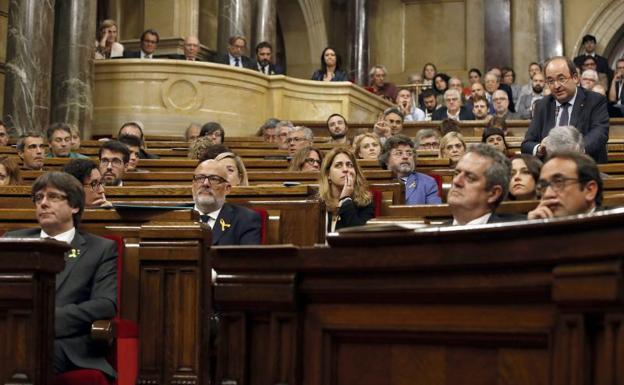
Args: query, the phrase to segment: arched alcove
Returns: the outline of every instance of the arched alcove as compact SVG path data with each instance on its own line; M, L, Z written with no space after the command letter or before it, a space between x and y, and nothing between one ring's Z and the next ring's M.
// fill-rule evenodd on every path
M594 13L586 24L584 28L576 39L576 43L574 47L574 56L578 55L583 51L582 38L585 34L591 34L595 36L598 44L597 51L607 58L611 68L615 61L619 57L624 53L624 0L610 0L602 4Z

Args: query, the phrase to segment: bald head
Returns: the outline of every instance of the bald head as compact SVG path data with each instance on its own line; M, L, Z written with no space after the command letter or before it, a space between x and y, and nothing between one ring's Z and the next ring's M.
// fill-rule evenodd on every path
M199 51L200 45L199 39L195 36L191 35L186 38L184 42L184 54L187 60L195 60L197 59L197 55Z
M197 209L203 214L207 214L220 209L225 202L225 197L231 190L231 186L227 180L228 175L224 165L214 159L210 159L202 162L197 166L194 172L192 187L193 198Z

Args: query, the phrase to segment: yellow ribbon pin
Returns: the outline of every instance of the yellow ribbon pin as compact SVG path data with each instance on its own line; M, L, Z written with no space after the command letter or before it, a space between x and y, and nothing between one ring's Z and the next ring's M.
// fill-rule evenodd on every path
M231 225L226 223L222 217L220 220L220 223L222 231L225 231L225 229L231 227Z
M68 255L68 258L77 258L79 256L80 252L80 250L75 249L71 249L71 250Z

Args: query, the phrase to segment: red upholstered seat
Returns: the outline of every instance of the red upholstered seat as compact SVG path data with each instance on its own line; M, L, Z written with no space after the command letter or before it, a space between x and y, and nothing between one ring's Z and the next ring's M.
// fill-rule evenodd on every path
M268 213L266 209L254 207L251 209L259 214L261 219L261 244L266 244L267 240L266 241L267 235Z
M381 191L375 189L371 189L370 192L371 192L372 198L374 205L374 209L375 217L377 217L381 216L381 211L383 199L383 196Z
M54 376L53 385L109 385L112 384L108 381L107 376L98 370L92 369L81 369L67 372Z
M442 177L438 174L430 173L432 174L427 174L430 176L435 179L436 182L438 187L438 195L442 198L443 198L443 194Z

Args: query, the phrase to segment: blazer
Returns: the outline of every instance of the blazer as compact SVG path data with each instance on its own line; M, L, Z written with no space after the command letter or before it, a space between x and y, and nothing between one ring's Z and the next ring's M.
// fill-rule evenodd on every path
M56 275L55 315L55 352L60 349L76 367L100 370L111 377L115 377L115 372L99 349L94 346L90 336L91 323L97 320L113 318L116 314L117 302L117 244L113 241L87 233L77 231L71 245L76 251L76 257L66 256L65 269ZM39 238L41 229L36 228L7 232L4 237Z
M442 204L441 199L439 195L437 181L430 176L418 172L414 172L408 176L405 182L405 203L409 205L422 204Z
M460 107L459 117L460 121L471 120L475 120L474 114L472 112L466 105ZM447 113L447 107L443 106L435 110L432 115L432 120L443 120L448 118Z
M339 70L334 73L334 78L330 81L349 81L348 77L346 72L342 70ZM323 81L324 73L320 70L316 70L313 74L310 80Z
M366 206L357 206L353 201L349 199L340 206L338 213L339 218L336 224L335 230L338 230L342 228L365 225L367 221L373 218L375 210L373 202ZM328 211L327 231L331 231L331 224L333 215Z
M269 66L269 75L276 75L285 74L284 68L276 64L270 63ZM254 62L254 69L260 71L260 66L258 62Z
M570 125L574 126L583 134L586 153L598 163L604 163L608 162L607 151L607 143L609 136L609 118L606 98L600 94L577 87L577 94L570 118ZM533 148L541 142L555 125L556 121L556 104L553 96L549 95L536 102L533 113L533 117L521 146L522 153L533 154Z
M260 215L256 212L245 207L225 203L216 219L212 232L212 245L257 245L261 244L261 222Z
M241 56L241 61L243 69L244 68L255 70L257 70L257 67L255 67L255 63L249 57L245 56ZM228 53L220 55L218 54L214 56L212 62L222 64L226 65L230 65L229 57Z
M500 214L492 213L490 217L486 223L488 224L497 223L502 223L518 221L526 220L526 215L510 214ZM453 219L444 223L444 225L453 225Z
M183 54L170 54L172 55L168 55L165 57L171 59L176 60L182 60L186 61L187 60L185 55ZM201 59L202 58L196 57L195 61L200 62L204 61Z

